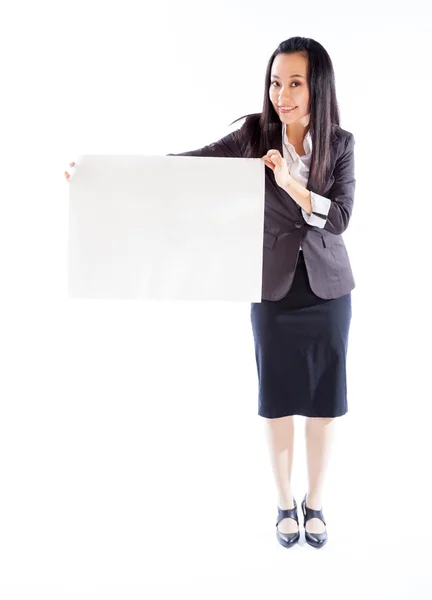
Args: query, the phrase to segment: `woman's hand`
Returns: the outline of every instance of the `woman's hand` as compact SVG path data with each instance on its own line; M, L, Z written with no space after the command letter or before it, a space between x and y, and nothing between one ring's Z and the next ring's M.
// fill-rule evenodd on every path
M278 150L271 149L262 158L264 161L266 166L270 167L273 171L277 184L286 191L288 184L292 181L292 177L289 172L288 166L285 160Z
M68 173L68 171L65 171L65 177L67 181L69 181L71 177L71 174ZM70 165L70 167L74 167L75 166L75 162L71 162Z

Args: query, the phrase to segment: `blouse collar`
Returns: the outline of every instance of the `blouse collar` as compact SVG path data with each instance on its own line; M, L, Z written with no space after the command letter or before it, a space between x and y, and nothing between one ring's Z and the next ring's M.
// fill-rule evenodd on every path
M312 150L312 140L311 136L310 131L308 131L303 141L303 145L306 155L310 154ZM283 143L295 152L295 148L294 147L289 141L286 132L286 124L282 123L282 127Z

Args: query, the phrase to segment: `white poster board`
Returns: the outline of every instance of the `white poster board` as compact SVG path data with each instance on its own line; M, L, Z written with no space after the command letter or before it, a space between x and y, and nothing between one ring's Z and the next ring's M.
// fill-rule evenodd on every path
M71 298L134 298L176 300L218 300L261 302L265 181L264 162L258 159L203 157L122 155L85 155L76 160L77 171L70 183L68 258L69 262L68 293Z

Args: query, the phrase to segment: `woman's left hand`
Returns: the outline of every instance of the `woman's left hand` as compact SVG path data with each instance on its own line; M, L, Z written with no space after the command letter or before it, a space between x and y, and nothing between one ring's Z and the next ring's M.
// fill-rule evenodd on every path
M262 158L267 166L271 168L273 171L276 181L279 186L285 190L288 186L288 184L292 181L292 177L289 172L288 166L285 160L278 150L271 149Z

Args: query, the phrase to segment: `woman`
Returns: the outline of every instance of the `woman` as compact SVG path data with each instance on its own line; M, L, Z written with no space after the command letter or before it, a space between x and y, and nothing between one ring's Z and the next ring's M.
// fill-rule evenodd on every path
M250 305L259 385L258 414L264 418L267 428L271 460L278 494L277 539L284 547L292 547L300 538L297 506L291 487L294 439L294 415L305 415L308 474L308 490L302 502L306 542L316 548L322 548L328 539L321 501L324 481L334 434L335 418L347 413L346 361L351 312L351 292L355 284L342 233L347 229L353 206L355 185L354 170L354 135L340 127L332 61L322 45L310 38L294 37L281 43L269 59L266 73L263 109L261 113L248 115L240 129L209 145L197 150L168 156L208 156L250 158L261 158L266 166L262 302Z

